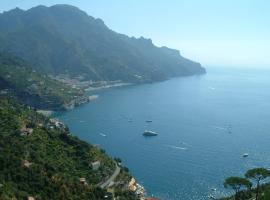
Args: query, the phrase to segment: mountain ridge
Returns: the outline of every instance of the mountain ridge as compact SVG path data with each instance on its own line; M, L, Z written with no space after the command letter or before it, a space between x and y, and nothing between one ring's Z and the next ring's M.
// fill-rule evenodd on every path
M37 69L52 74L68 74L73 77L82 76L86 79L97 80L121 80L125 82L149 82L165 80L171 77L204 74L205 70L200 64L182 57L178 50L170 49L166 47L158 47L154 45L151 39L130 37L116 32L107 27L101 19L92 17L85 12L73 6L63 4L60 4L49 7L43 6L38 6L25 11L18 8L4 12L0 14L0 51L14 54L24 59Z

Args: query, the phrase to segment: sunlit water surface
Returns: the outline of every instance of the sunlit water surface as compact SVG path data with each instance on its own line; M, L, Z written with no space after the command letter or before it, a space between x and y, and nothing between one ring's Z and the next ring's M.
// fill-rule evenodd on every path
M124 163L139 182L145 186L149 195L153 195L165 200L194 200L207 199L210 194L216 197L224 196L228 191L223 188L223 181L225 177L233 175L242 175L248 169L254 167L269 167L270 161L270 70L248 70L232 68L209 68L207 75L172 79L164 82L103 90L95 93L100 95L98 99L68 112L55 114L69 126L72 132L82 139L94 144L99 144L111 156L121 157ZM146 128L160 133L157 137L145 138L142 134ZM244 153L250 154L247 158L242 158ZM152 120L152 123L146 123L145 120ZM216 192L211 188L217 188Z

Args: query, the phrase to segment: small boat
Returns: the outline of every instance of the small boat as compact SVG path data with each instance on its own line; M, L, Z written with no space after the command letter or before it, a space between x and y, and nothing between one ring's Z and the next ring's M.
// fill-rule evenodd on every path
M106 134L100 133L99 134L100 136L105 137L106 137Z
M159 134L153 131L145 130L143 134L145 136L156 136Z
M244 153L243 156L244 158L249 156L249 154L248 153Z
M217 191L217 189L215 188L211 188L211 191Z
M147 120L144 122L150 123L153 121L151 120Z
M232 132L232 126L230 124L227 128L228 133L231 134Z

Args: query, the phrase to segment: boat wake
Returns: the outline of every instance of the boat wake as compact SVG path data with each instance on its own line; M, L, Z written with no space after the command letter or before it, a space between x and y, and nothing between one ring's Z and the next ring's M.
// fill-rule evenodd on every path
M171 145L167 145L165 146L169 147L173 149L186 150L188 149L186 147L182 147Z
M230 135L232 132L232 127L233 126L229 125L226 127L214 126L210 126L213 128L220 131L224 132L224 131L229 133Z
M218 126L211 126L214 128L220 130L226 130L226 128Z
M108 135L102 134L104 133L99 133L100 136L105 137Z

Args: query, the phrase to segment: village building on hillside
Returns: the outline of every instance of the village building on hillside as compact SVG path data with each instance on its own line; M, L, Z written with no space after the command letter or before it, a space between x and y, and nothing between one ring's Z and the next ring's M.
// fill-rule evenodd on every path
M96 171L97 170L99 169L101 165L100 161L94 161L96 162L91 162L90 165L92 169Z
M27 136L33 133L33 129L31 128L26 128L25 126L21 128L20 133L21 136Z
M79 179L80 183L84 184L82 185L87 185L86 178L82 177L80 178Z

